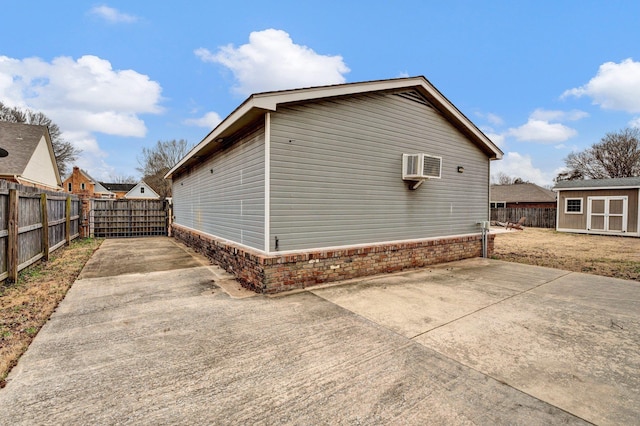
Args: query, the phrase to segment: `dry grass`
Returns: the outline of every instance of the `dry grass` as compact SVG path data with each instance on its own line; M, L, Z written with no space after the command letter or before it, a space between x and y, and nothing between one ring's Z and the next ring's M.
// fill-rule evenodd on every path
M502 260L556 268L605 276L640 281L640 238L563 233L547 229L527 228L523 231L512 231L496 234L494 258Z
M48 319L73 283L85 264L103 240L93 239L76 239L68 247L62 248L53 253L48 262L39 262L20 272L18 282L14 284L0 284L0 388L4 387L6 376L38 332Z

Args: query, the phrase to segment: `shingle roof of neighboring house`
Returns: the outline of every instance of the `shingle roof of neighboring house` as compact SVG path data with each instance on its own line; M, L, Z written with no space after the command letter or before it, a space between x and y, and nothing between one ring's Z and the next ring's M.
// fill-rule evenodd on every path
M554 188L554 190L570 189L605 188L616 187L614 188L625 187L640 187L640 177L629 177L627 178L597 179L562 181L558 182Z
M50 143L48 127L40 125L32 125L20 123L0 122L0 146L9 152L9 156L0 159L0 174L5 175L22 175L26 168L43 136L44 135ZM59 184L60 180L57 164L54 157L52 161ZM52 150L51 154L53 158Z
M491 201L494 202L498 201L503 202L556 202L556 193L550 190L541 187L532 183L520 183L522 184L502 185L491 185Z
M128 192L138 184L134 183L110 183L100 182L100 184L110 191L123 192Z
M225 143L224 139L267 112L276 111L279 105L295 102L315 101L332 97L354 95L373 92L394 92L400 90L414 90L444 116L492 159L502 159L503 152L423 76L413 77L333 85L297 89L276 91L253 94L227 117L166 174L164 178L171 178L175 172L197 162L200 157L209 154L218 144Z
M78 168L78 172L82 174L90 183L94 184L94 193L100 193L107 194L112 193L108 190L110 189L105 188L102 184L89 175L85 170ZM75 166L74 168L74 173L75 171Z

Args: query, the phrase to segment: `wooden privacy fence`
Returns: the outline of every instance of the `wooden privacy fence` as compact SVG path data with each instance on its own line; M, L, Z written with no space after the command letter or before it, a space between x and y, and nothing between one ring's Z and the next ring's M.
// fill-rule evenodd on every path
M90 223L90 234L96 237L117 238L155 236L167 236L169 209L168 201L162 200L134 200L130 199L108 200L96 200L91 200Z
M496 208L491 210L491 221L505 222L509 221L516 222L522 217L527 217L524 226L544 228L556 228L556 208Z
M15 282L19 271L41 259L48 260L49 254L79 236L80 207L80 201L77 197L60 193L45 191L3 181L0 187L0 280L8 279Z

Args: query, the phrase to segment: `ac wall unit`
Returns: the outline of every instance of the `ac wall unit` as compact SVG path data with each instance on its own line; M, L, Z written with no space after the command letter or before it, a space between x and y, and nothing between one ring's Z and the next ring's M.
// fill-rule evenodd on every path
M441 172L442 158L437 156L428 155L423 153L417 154L403 154L402 169L402 180L410 180L441 179Z

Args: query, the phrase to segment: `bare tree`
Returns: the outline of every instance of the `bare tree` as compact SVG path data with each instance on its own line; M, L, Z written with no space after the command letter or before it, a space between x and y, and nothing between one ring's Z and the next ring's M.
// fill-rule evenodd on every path
M70 143L62 138L60 129L57 124L53 123L51 119L41 112L36 112L29 109L22 110L16 107L9 107L0 102L0 121L38 125L43 125L48 127L55 159L61 176L64 176L67 172L71 163L76 160L81 151Z
M568 171L559 174L556 178L556 182L563 180L618 178L640 176L640 128L627 128L617 132L607 133L601 140L583 151L571 153L564 159Z
M503 172L499 172L499 173L491 179L498 185L504 185L519 184L526 183L528 182L519 177L512 177Z
M190 148L186 140L182 139L178 140L173 140L167 141L158 141L155 146L149 148L143 147L142 154L138 159L139 166L137 169L143 176L144 181L148 184L163 198L171 196L171 188L169 182L164 179L164 175L187 154Z
M109 182L112 183L126 183L130 184L132 183L136 183L140 180L135 177L130 175L127 176L113 175L109 177Z

